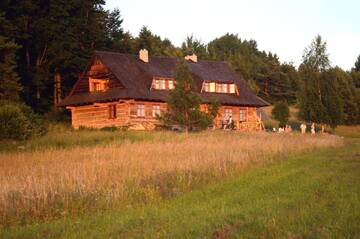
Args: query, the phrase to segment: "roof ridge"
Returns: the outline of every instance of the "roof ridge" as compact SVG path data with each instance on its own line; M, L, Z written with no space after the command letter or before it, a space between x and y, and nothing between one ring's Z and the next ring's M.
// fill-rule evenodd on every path
M137 54L125 53L118 52L106 51L96 50L95 49L94 54L99 53L111 54L118 55L122 55L127 56L125 55L136 57L137 59L138 55ZM173 59L178 60L176 59L181 59L180 57L166 56L161 56L153 55L149 54L149 57L152 58L160 58ZM229 64L228 62L224 61L213 60L203 59L199 59L198 62L211 62L220 63Z

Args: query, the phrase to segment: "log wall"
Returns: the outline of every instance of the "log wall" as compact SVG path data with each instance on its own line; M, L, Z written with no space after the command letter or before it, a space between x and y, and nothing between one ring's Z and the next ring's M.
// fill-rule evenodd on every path
M118 102L98 103L91 105L73 107L69 107L72 114L72 126L76 129L82 126L92 128L99 128L115 126L116 127L128 127L133 130L153 130L159 123L152 113L154 105L160 106L161 113L166 112L166 103L156 102L140 101L128 100ZM221 128L225 117L225 112L228 108L232 110L232 118L234 122L237 130L261 130L262 126L261 121L256 114L256 107L221 106L217 117L215 118L214 123L215 128ZM110 119L109 116L109 105L116 105L116 118ZM137 116L137 105L144 105L144 116ZM240 122L240 109L246 110L246 118L244 122ZM207 105L201 105L201 110L206 111L207 109Z

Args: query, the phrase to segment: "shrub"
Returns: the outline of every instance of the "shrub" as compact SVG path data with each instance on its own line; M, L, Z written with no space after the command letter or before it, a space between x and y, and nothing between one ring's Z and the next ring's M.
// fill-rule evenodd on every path
M11 102L2 101L0 104L0 119L1 123L0 128L0 138L5 139L17 139L21 140L30 138L31 137L37 137L43 135L47 132L47 123L38 115L33 112L30 107L25 105Z
M108 126L106 127L101 128L102 131L108 131L112 132L117 131L120 129L115 126Z
M49 112L45 115L46 119L47 119L51 122L55 122L58 123L62 122L69 123L71 122L71 116L69 111L64 109L57 109Z
M286 102L280 102L276 103L271 113L274 118L275 119L279 121L279 127L284 127L287 123L289 119L290 115L289 107L288 106Z

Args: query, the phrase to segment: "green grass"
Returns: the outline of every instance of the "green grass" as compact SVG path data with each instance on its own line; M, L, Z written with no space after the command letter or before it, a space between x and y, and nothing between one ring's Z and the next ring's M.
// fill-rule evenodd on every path
M69 125L54 124L56 125L51 125L49 132L45 136L33 139L22 141L8 140L0 141L0 152L29 151L49 149L58 149L71 148L79 146L84 147L98 145L106 145L116 143L121 143L125 141L136 142L140 141L165 140L179 135L178 133L161 131L157 132L141 131L121 131L123 130L110 131L90 129L73 130Z
M346 146L339 148L334 148L306 154L292 156L287 160L274 163L270 165L254 167L233 178L199 189L171 199L140 207L77 218L68 218L46 223L15 227L3 230L0 234L0 238L180 238L209 238L213 237L224 238L228 237L233 238L360 238L360 132L356 131L353 138L346 138Z

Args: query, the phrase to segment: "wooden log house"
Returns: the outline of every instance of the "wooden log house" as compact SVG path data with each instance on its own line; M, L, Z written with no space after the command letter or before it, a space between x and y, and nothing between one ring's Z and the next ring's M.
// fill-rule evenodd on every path
M82 126L86 127L99 128L114 126L119 127L128 127L132 129L153 129L161 123L156 120L156 115L165 112L167 107L165 100L168 93L175 87L174 72L178 62L178 58L149 56L146 49L140 51L138 55L125 54L99 51L95 51L85 71L76 83L68 96L58 105L71 110L72 126L76 129ZM214 126L218 128L222 127L223 121L231 115L237 130L263 130L261 119L257 114L257 108L267 106L267 102L258 97L247 88L243 79L231 69L227 63L223 62L198 60L196 55L184 57L192 74L193 78L203 100L201 110L207 110L207 106L215 97L221 104L218 115L214 121Z

